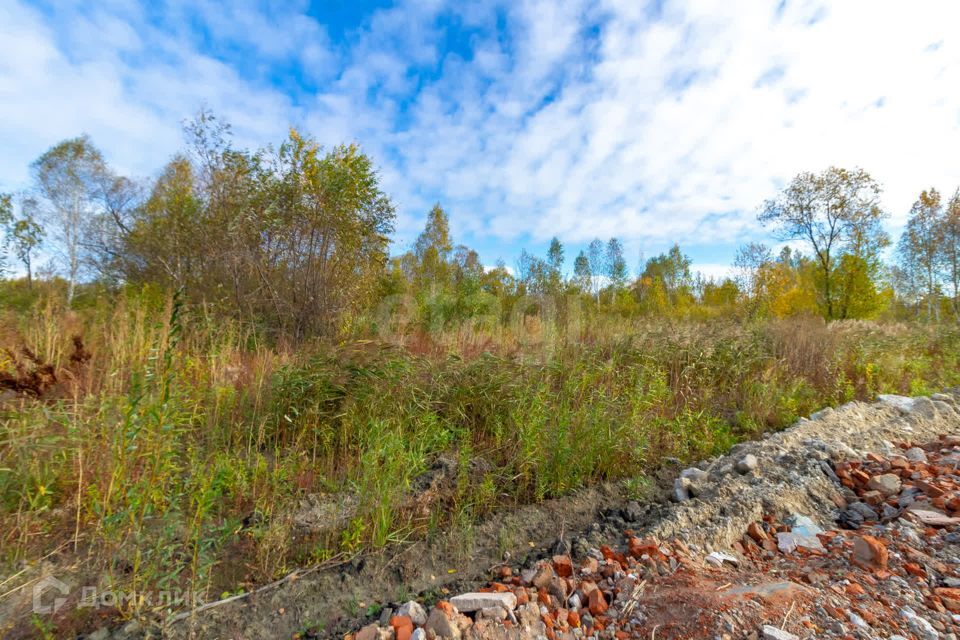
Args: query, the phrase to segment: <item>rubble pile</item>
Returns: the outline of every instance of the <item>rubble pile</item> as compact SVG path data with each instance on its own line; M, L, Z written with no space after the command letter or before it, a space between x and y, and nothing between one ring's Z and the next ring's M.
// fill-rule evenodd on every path
M960 435L947 435L926 443L885 444L883 453L858 453L859 458L818 464L831 487L831 510L817 513L764 514L744 527L738 538L721 549L679 537L660 539L625 529L622 538L588 548L580 538L568 553L558 553L522 568L503 565L494 568L491 582L473 592L450 597L427 609L414 601L384 612L380 619L347 636L349 640L520 639L629 638L680 638L761 639L830 638L955 639L960 631ZM764 464L751 454L739 458L734 471L741 476L761 475ZM676 486L687 490L708 480L703 475L687 469ZM687 495L678 497L689 507Z

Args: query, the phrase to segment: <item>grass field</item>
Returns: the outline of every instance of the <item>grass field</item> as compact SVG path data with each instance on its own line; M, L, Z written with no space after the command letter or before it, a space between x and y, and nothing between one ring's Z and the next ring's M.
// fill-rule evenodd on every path
M644 491L645 478L666 456L695 461L829 405L886 392L921 394L960 384L960 331L957 327L822 321L811 317L746 323L600 319L575 330L529 323L483 330L467 327L392 336L362 332L337 344L287 346L267 343L243 326L181 307L169 297L138 294L68 312L53 297L2 317L0 369L12 377L37 370L36 362L49 363L58 381L39 398L8 393L0 406L0 574L11 574L58 548L69 550L80 570L128 591L177 587L213 596L268 581L294 568L346 552L389 545L476 521L492 511L564 494L598 481L622 479L628 490ZM349 516L338 526L310 536L295 532L294 514L308 494L350 503ZM452 470L452 485L431 499L411 502L411 494L440 459ZM135 599L122 605L124 615L136 613L143 605ZM18 349L24 344L34 352L34 363ZM79 357L73 336L83 338Z

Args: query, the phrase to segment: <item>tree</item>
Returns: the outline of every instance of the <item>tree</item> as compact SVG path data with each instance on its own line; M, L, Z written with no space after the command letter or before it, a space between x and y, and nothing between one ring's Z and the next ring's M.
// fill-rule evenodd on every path
M73 299L76 283L81 273L87 253L84 238L89 236L91 226L104 211L105 185L111 182L110 174L102 155L87 136L83 135L57 144L46 152L32 164L34 182L54 244L54 251L64 259L68 283L67 300L69 304Z
M751 293L751 297L755 299L759 298L760 293L758 289L759 281L757 276L761 268L773 261L772 251L769 247L761 243L752 242L738 248L734 261L734 266L737 272L737 278L740 289Z
M312 335L331 335L341 329L369 305L387 263L389 238L395 215L394 207L381 188L371 160L355 145L338 146L326 153L311 139L293 129L265 170L255 160L251 161L250 178L255 181L247 200L251 209L245 216L243 232L239 234L244 262L244 293L252 308L299 339ZM261 207L268 213L263 217L256 215ZM448 240L444 257L450 252Z
M940 194L934 189L922 192L911 208L910 215L898 247L898 251L902 265L906 271L915 273L922 285L927 305L927 318L932 319L939 316L939 276L944 230L944 220Z
M126 239L125 271L131 281L158 282L170 287L184 288L189 300L214 304L228 312L294 339L333 335L350 326L383 287L388 257L388 237L393 228L394 208L382 190L371 160L356 145L339 146L325 152L311 139L293 129L279 147L247 152L231 149L223 125L208 116L204 122L188 125L188 133L198 148L169 162L144 203L134 210Z
M673 296L683 288L689 287L692 281L691 269L692 261L687 255L683 254L679 246L675 243L668 252L650 259L645 268L645 275L663 281L666 291Z
M810 245L818 266L818 284L826 318L838 317L838 292L836 282L836 272L840 256L846 252L860 252L880 244L882 229L879 222L886 216L877 205L881 187L862 169L850 170L832 167L819 174L807 172L797 175L780 195L765 203L758 219L764 224L773 225L778 235L784 240L803 239Z
M439 203L436 203L428 214L427 221L424 229L418 237L415 243L414 253L419 263L418 278L422 288L441 289L447 284L448 276L448 259L453 246L450 237L448 216Z
M674 244L668 252L649 259L638 282L638 295L650 311L659 313L666 312L668 307L683 308L693 303L691 287L693 280L691 272L692 260L682 252L679 246Z
M582 249L576 257L574 261L574 276L577 287L582 291L588 293L591 291L592 275L589 259Z
M6 236L4 245L10 242L10 226L13 220L12 197L7 194L0 194L0 229L4 229ZM5 258L5 252L0 251L0 277L2 277L7 269Z
M84 251L84 259L88 267L102 278L110 280L118 280L123 276L125 252L127 237L131 231L135 211L142 205L143 191L141 185L125 177L114 174L105 164L97 176L98 207L96 212L84 226L81 241Z
M623 252L623 248L622 243L615 237L609 239L605 249L604 266L605 266L604 273L609 280L609 284L615 292L623 288L626 283L628 276L627 267Z
M518 280L523 286L525 295L535 295L548 293L551 282L552 270L548 263L523 249L517 263Z
M949 201L943 220L943 231L941 241L941 262L945 278L952 290L952 304L955 320L960 324L960 189L958 189Z
M587 256L589 263L591 278L591 286L594 296L599 304L599 295L601 282L599 276L604 273L604 246L601 240L597 238L590 242L587 251Z
M193 166L185 156L177 156L168 163L156 181L148 198L138 210L126 241L127 249L125 270L129 279L156 282L172 289L187 288L192 295L204 296L197 288L199 282L211 275L205 263L218 252L210 249L209 226L201 201L196 192L197 186Z
M550 242L547 254L547 264L550 270L549 282L551 292L555 293L559 291L563 282L564 247L557 237L553 237Z
M35 202L29 199L25 200L21 207L21 213L19 217L12 216L12 209L9 196L7 196L7 213L4 217L2 198L0 198L0 222L6 219L5 225L7 238L5 243L12 248L14 254L23 265L27 274L28 287L32 289L33 263L33 253L42 241L43 231L34 218Z

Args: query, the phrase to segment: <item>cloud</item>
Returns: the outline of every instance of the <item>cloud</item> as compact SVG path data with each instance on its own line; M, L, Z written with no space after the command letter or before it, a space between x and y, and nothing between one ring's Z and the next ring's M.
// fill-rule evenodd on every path
M575 247L595 237L623 237L629 254L658 252L677 241L712 271L721 252L732 258L735 244L763 235L754 218L758 206L801 170L819 170L832 164L863 166L885 185L884 203L897 227L921 189L934 186L947 193L960 185L954 150L960 147L960 43L948 33L960 20L960 4L946 0L907 5L889 0L849 0L845 2L725 0L484 1L462 9L448 2L407 0L348 21L338 14L312 12L307 3L279 6L243 2L227 15L214 3L170 3L158 12L136 4L66 4L46 11L15 0L0 5L0 135L9 149L0 160L0 190L24 183L28 162L57 140L86 130L125 171L144 174L154 171L181 145L179 122L205 103L234 124L241 144L275 143L292 122L327 144L357 140L380 165L384 186L399 204L398 241L402 245L414 237L430 204L439 200L450 212L454 236L480 248L485 261L516 256L522 244L541 246L554 234Z

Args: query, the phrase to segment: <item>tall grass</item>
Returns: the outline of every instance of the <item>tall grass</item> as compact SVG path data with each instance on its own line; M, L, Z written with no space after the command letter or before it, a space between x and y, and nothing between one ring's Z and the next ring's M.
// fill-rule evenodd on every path
M0 544L6 574L66 543L91 576L134 593L177 587L216 597L224 590L250 586L338 552L387 545L481 517L493 510L564 494L597 481L634 477L657 466L666 455L694 461L827 405L886 392L919 393L960 384L960 333L954 328L792 320L751 324L633 322L601 318L572 339L551 327L456 329L438 333L354 338L337 345L268 346L250 329L180 305L168 297L142 293L68 313L51 297L20 313L4 312L4 345L27 344L59 370L60 387L48 397L7 399L0 409ZM294 515L308 495L321 495L345 507L346 518L333 530L311 534L295 529ZM80 368L68 360L72 336L81 334L93 358ZM125 614L144 613L146 599L123 602ZM438 484L428 485L439 467L450 471Z

